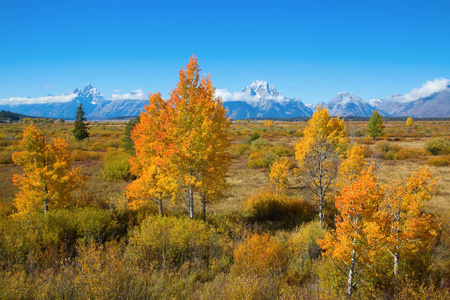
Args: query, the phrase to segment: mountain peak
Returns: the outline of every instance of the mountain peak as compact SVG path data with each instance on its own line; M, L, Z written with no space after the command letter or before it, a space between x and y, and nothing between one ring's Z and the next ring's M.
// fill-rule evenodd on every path
M361 102L362 100L361 98L353 94L346 92L339 92L336 97L334 97L330 103L340 103L345 104L351 102Z
M265 81L260 80L256 80L252 82L250 86L246 87L242 90L243 93L247 93L251 96L257 96L260 98L264 98L275 97L275 98L281 95L277 90L275 86L271 85L270 85Z

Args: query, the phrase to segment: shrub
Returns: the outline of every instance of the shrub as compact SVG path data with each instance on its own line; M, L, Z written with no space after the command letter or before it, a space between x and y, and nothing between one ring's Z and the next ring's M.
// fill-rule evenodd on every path
M317 240L321 239L325 236L326 230L319 222L315 221L303 225L295 230L292 234L292 236L288 241L288 245L291 258L290 261L288 274L290 279L301 283L313 276L315 261L320 255L322 251L320 246L318 245Z
M198 261L208 263L210 259L214 258L218 260L223 252L223 247L224 243L220 241L220 236L207 224L201 221L194 220L184 217L177 218L171 217L150 216L142 222L139 228L131 235L128 247L128 253L131 258L141 266L153 266L165 268L169 266L178 267L182 266L186 262L191 262Z
M272 191L263 191L249 198L246 203L246 211L250 213L253 218L258 221L283 221L289 223L297 223L308 221L314 216L314 208L309 204L301 199L293 198L283 194L277 194Z
M425 149L429 151L431 154L436 155L443 155L450 154L450 145L449 141L443 138L433 138L429 140L425 143Z
M402 148L395 154L396 159L403 160L413 158L419 158L417 157L428 155L429 153L425 150L417 148Z
M86 151L78 149L76 149L72 151L72 159L75 161L99 161L103 159L104 157L104 153L100 152L90 151Z
M104 161L102 176L105 180L109 181L120 180L129 180L131 177L129 170L130 166L128 160L130 155L122 151L116 152L110 152L106 154Z
M13 163L12 156L10 151L1 151L0 154L0 164L9 164Z
M376 153L378 156L387 160L391 160L396 159L396 153L401 149L397 146L394 145L384 140L380 141L375 144Z
M250 154L249 159L246 165L251 168L265 168L269 166L274 160L276 156L273 152L269 151L255 151Z
M444 156L430 157L427 161L426 163L429 165L436 166L445 166L450 165L450 155L446 155Z
M265 139L257 139L251 144L251 148L250 151L252 152L256 151L261 150L263 149L271 146L270 142Z
M286 270L287 260L284 247L273 237L266 233L260 234L256 233L251 235L240 244L238 246L233 252L234 258L233 273L238 275L263 277L279 275Z
M250 145L246 144L238 144L230 146L228 150L232 158L237 158L248 154L250 147Z

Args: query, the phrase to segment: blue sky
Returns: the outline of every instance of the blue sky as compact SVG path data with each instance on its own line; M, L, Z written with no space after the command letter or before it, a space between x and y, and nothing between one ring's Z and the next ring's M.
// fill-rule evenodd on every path
M255 80L264 80L275 86L287 97L299 97L306 103L329 102L338 92L347 91L366 99L383 98L396 93L407 93L427 81L439 78L450 78L450 1L395 1L323 1L319 0L293 1L99 1L36 1L2 0L0 4L0 98L56 95L90 83L108 98L115 93L123 94L138 89L148 92L160 91L166 96L178 81L178 71L195 54L204 73L210 73L215 87L233 92L238 91Z

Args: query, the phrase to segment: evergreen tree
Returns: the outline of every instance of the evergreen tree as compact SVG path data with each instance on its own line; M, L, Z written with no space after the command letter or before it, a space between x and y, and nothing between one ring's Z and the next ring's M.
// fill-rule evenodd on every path
M372 115L369 121L367 132L370 137L373 137L375 140L377 136L381 136L383 128L384 128L382 116L378 111L374 110Z
M137 124L141 121L139 116L129 121L126 126L124 136L122 137L123 147L128 153L134 156L135 154L134 145L135 147L134 142L131 138L131 132L135 126Z
M81 102L77 109L74 125L74 129L73 132L75 139L80 140L82 140L89 137L88 126L88 122L87 124L85 114L82 107L82 106Z

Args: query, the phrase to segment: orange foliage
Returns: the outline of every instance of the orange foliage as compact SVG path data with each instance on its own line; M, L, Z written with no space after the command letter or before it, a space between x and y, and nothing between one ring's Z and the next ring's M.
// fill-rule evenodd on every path
M261 277L278 275L287 267L287 258L285 255L285 251L280 243L274 238L267 233L259 234L255 233L242 242L234 251L234 259L235 263L232 270L238 275L251 276L257 276Z

